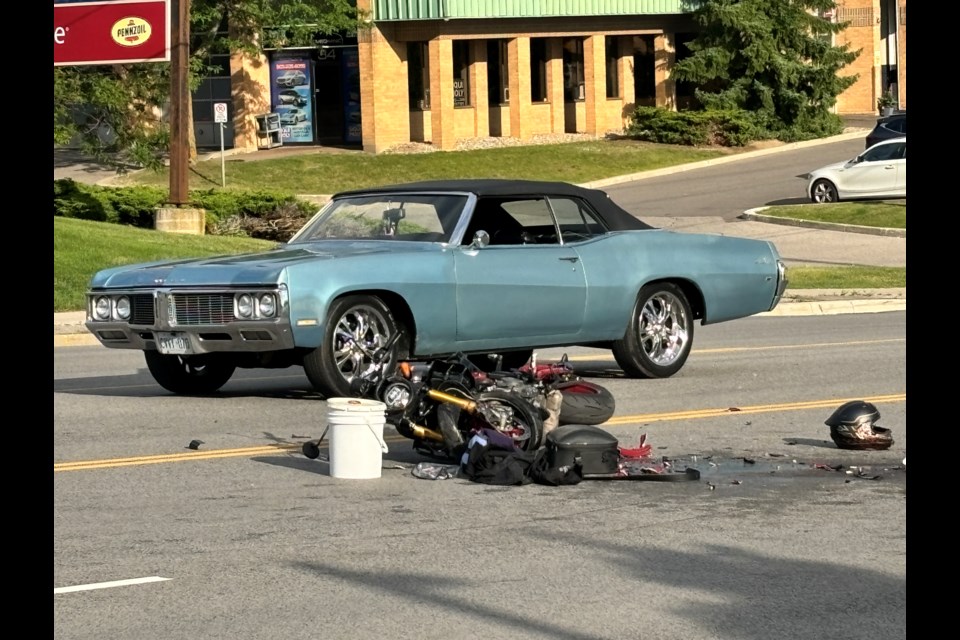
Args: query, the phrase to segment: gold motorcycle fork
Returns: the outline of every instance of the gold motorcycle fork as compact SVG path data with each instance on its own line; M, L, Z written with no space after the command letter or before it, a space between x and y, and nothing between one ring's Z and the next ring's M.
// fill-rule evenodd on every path
M439 391L431 389L427 391L428 397L434 400L447 403L452 404L470 413L476 413L477 409L477 403L472 400L466 399Z

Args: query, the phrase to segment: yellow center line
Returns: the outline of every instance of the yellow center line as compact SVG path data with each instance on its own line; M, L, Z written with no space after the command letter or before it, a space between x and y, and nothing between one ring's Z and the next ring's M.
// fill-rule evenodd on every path
M771 404L644 414L615 417L602 425L607 427L646 423L737 415L834 407L852 400L862 400L876 404L906 401L906 393L856 398L843 398ZM271 445L144 456L58 463L54 464L54 472L102 469L165 463L277 454L301 450L301 444L278 444ZM386 442L405 442L407 438L398 435L385 438Z

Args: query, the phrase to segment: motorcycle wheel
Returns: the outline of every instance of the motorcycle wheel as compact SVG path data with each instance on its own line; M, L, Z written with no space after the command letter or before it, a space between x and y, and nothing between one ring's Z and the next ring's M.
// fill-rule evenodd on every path
M508 408L511 416L510 423L504 428L498 428L499 431L510 434L513 438L517 447L523 451L534 451L541 446L543 437L543 420L538 409L528 401L509 392L494 390L479 394L477 398L478 410L482 413L484 409L490 409L492 413L496 413L498 408ZM498 425L492 425L495 429Z
M610 419L615 411L615 400L611 392L604 387L584 380L575 380L557 384L553 388L561 392L562 400L559 418L559 424L599 425Z

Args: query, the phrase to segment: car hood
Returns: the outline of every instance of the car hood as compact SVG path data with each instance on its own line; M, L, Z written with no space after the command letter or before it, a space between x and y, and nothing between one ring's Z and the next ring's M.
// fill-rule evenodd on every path
M301 246L286 246L259 253L217 256L204 258L160 261L106 269L96 273L91 282L91 288L119 288L187 286L234 286L267 285L281 282L284 269L292 265L307 261L357 258L361 256L387 253L394 255L438 250L435 244L393 241L381 242L339 240L319 242Z
M846 160L827 165L810 172L809 176L819 175L840 171L846 168L850 161L851 160Z

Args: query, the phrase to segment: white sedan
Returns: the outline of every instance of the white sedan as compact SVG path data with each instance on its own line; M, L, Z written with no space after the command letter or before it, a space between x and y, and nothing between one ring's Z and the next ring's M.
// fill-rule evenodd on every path
M899 137L879 142L851 160L832 164L818 169L807 175L808 182L807 191L808 196L814 203L826 203L847 200L883 198L906 198L906 137Z

